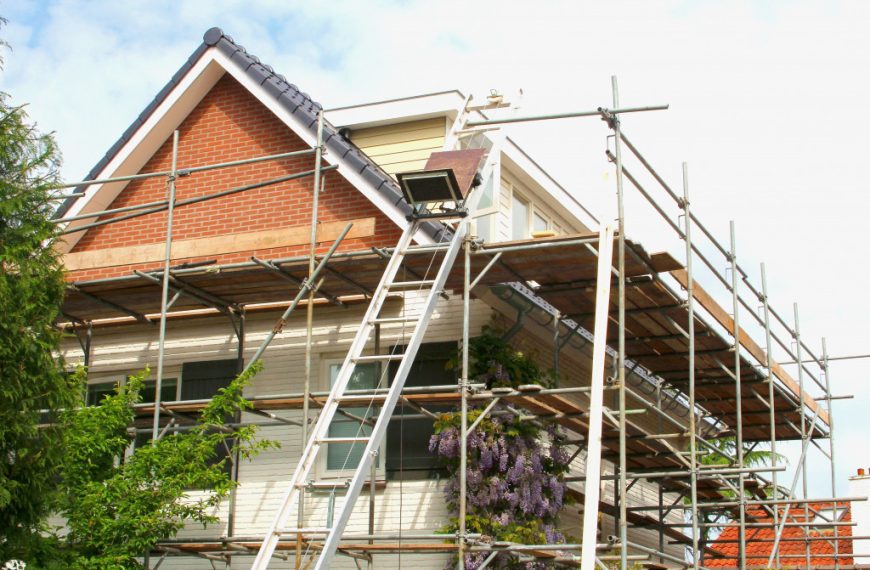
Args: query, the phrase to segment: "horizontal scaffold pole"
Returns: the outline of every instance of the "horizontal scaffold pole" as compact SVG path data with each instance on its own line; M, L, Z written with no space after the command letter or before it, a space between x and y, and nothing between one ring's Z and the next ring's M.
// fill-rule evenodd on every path
M177 208L226 196L306 177L313 175L318 169L314 169L261 182L229 189L219 192L176 202L174 207ZM66 229L59 234L63 235L70 234L105 225L164 211L169 208L169 204L164 201L159 206L125 215ZM338 169L338 164L320 168L321 172ZM59 219L58 223L72 221L69 219ZM100 216L113 211L105 210Z

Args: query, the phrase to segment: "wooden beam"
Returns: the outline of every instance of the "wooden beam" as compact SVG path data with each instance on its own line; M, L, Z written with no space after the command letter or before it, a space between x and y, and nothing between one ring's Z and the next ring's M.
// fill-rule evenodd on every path
M305 225L192 239L174 241L172 245L172 260L179 260L191 258L308 244L310 239L310 225ZM164 242L150 244L126 246L85 251L66 254L62 259L67 271L72 271L155 262L164 260ZM337 238L349 221L354 224L346 239L374 236L374 217L319 223L317 234L318 241L331 241Z

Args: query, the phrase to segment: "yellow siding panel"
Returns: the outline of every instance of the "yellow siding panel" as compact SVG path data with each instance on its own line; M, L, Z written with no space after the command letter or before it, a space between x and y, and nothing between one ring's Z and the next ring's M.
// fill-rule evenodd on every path
M356 142L371 138L376 138L389 137L398 133L412 133L415 131L427 131L433 136L439 135L443 137L446 130L446 118L442 117L436 117L436 118L385 125L355 130L352 133L352 139ZM414 138L416 135L411 135L406 138Z
M441 149L443 145L443 137L431 137L423 139L403 141L389 144L380 144L367 146L363 149L366 154L373 158L389 155L423 150L431 152L433 148Z
M436 118L375 127L354 131L351 137L352 141L375 162L391 175L404 171L422 169L431 153L443 149L446 127L446 118Z

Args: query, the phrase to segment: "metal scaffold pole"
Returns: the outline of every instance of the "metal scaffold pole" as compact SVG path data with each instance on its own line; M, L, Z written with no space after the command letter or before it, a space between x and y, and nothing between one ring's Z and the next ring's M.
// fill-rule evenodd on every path
M688 338L689 394L689 413L690 477L690 489L692 532L692 568L697 570L699 566L699 531L698 522L699 514L697 506L698 502L697 489L698 467L697 462L695 382L695 344L694 299L693 256L691 236L691 228L692 224L689 198L688 169L687 163L683 162L682 166L683 182L683 197L682 208L684 212L686 257L686 281L688 322L687 326Z
M317 284L313 282L315 275L319 197L321 189L321 174L323 147L322 143L324 122L322 109L317 115L317 127L314 171L312 189L312 216L310 232L310 245L308 271L309 290L308 301L306 309L306 338L304 368L304 387L302 425L302 446L308 441L308 431L311 384L314 302L316 294ZM300 488L297 519L299 528L304 527L305 505L305 490ZM298 533L295 563L297 570L301 569L302 559L302 535Z
M177 130L173 132L172 145L171 170L167 177L167 217L164 264L161 287L161 308L159 330L157 372L155 384L154 411L152 433L152 441L156 443L159 438L160 432L159 424L160 420L161 394L164 366L167 312L171 260L172 242L173 218L176 196L176 186L179 133Z
M628 562L627 543L627 480L626 476L627 466L626 412L625 329L625 225L620 122L618 115L612 115L610 120L614 135L614 147L616 174L618 217L618 248L617 259L618 281L618 359L617 363L619 410L619 525L620 549L620 569L626 570ZM617 77L612 75L613 107L619 109L619 97Z
M772 342L770 324L770 315L765 264L761 262L762 297L766 346L766 368L768 388L770 431L770 445L772 473L772 490L774 502L778 500L779 494L777 464L778 460L777 449L776 423L775 392L773 373ZM773 522L775 528L779 523L779 505L773 504ZM775 562L780 563L778 551Z
M463 286L462 360L461 368L460 389L460 480L459 512L458 516L459 526L457 550L458 555L457 566L459 570L465 570L465 554L467 502L467 448L468 426L469 351L470 333L470 315L471 265L470 252L471 240L470 235L464 242Z
M730 248L729 257L732 281L731 285L733 305L733 330L735 358L734 362L736 411L736 450L738 466L741 470L738 474L739 528L739 566L744 569L746 563L746 552L745 533L746 523L745 500L745 474L742 470L745 466L744 461L743 432L741 371L740 340L739 311L738 276L736 250L736 238L734 222L730 221Z
M832 410L832 400L826 339L824 337L821 339L822 353L823 373L825 378L826 396L828 419L828 431L829 453L831 472L831 496L836 499L837 495L835 451L834 438L834 422ZM839 550L839 531L836 525L834 527L834 538L835 570L839 570L840 565ZM839 504L835 501L833 507L833 520L837 521Z
M804 367L802 363L802 344L800 336L800 329L798 303L793 303L794 319L794 337L796 344L796 350L798 365L798 374L799 390L802 395L804 392L804 383L803 379L804 371ZM805 404L801 401L800 408L800 429L803 443L806 448L811 438L811 433L807 433L806 422ZM799 469L801 474L802 494L803 499L808 499L808 486L806 464L806 452L801 457L801 463ZM805 541L805 557L806 567L810 568L810 541ZM804 504L804 523L809 522L809 505L806 501ZM807 529L804 529L804 534L807 535Z

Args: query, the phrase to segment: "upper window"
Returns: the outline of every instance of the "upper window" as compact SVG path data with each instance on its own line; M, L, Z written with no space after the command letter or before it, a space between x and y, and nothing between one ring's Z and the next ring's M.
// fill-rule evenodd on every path
M532 226L532 232L541 232L550 229L549 225L549 221L547 218L537 211L535 211L533 215Z
M178 378L163 378L161 385L161 402L200 400L207 400L216 395L219 389L228 386L237 375L238 360L234 359L225 360L188 362L182 365L180 384ZM147 380L142 393L142 403L154 403L156 380ZM151 441L152 433L149 425L143 431L137 431L134 447L141 447ZM217 447L214 463L227 459L227 446L222 444ZM227 460L224 464L225 471L229 473L232 467L231 461ZM167 415L163 415L161 425L165 422L167 426L170 419ZM231 422L231 417L225 419Z
M512 196L511 211L511 218L512 222L511 231L511 236L513 240L525 239L530 236L529 221L529 217L530 209L529 202L514 192Z
M215 395L219 389L228 386L237 375L238 360L234 359L193 362L184 363L182 367L180 400L196 400L209 399ZM167 388L162 385L161 398L163 398Z
M94 406L99 404L105 397L115 393L118 383L117 381L111 381L107 382L89 383L86 388L86 398L85 402L87 406Z
M98 405L104 397L115 393L119 383L118 381L109 381L88 384L86 394L86 405L91 406ZM177 378L163 378L161 385L161 402L169 402L178 400L178 383ZM142 403L155 403L155 394L156 380L146 380L141 393L141 399ZM126 383L126 377L123 382Z

